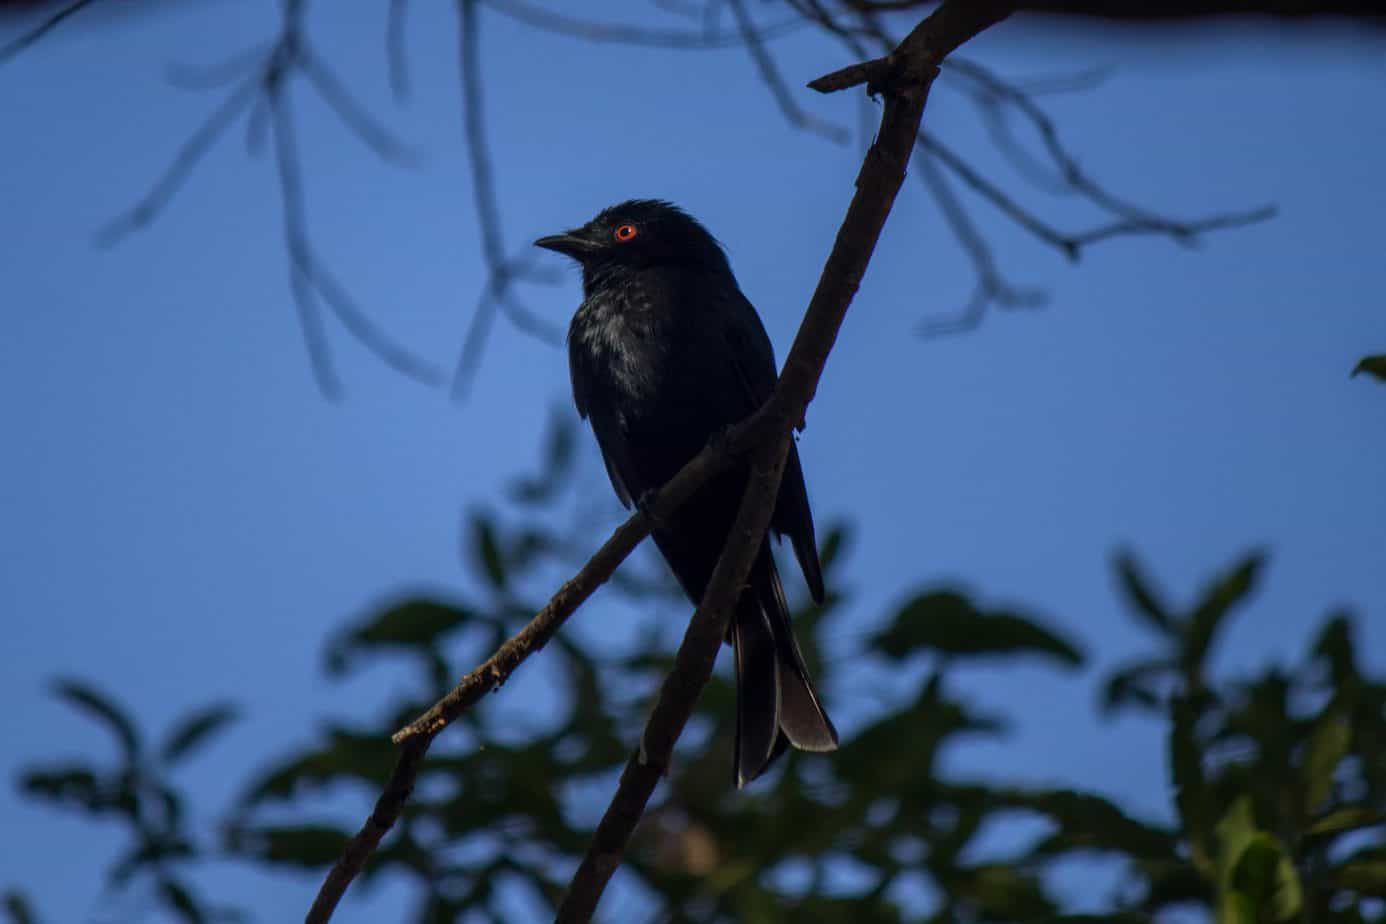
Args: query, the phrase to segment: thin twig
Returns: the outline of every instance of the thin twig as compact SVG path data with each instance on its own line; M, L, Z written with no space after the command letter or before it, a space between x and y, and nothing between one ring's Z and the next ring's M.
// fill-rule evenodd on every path
M303 190L288 98L281 85L268 87L268 111L273 134L276 170L279 181L286 250L289 254L290 286L314 377L322 395L330 400L339 400L343 392L340 379L336 372L306 258L307 243L304 230Z
M946 73L972 83L971 98L981 111L997 147L1029 181L1052 192L1066 192L1087 201L1106 215L1108 219L1078 231L1064 231L1045 220L972 166L969 160L928 132L921 132L917 145L970 188L1035 237L1075 262L1087 246L1118 236L1160 234L1187 246L1197 242L1202 233L1261 222L1275 215L1275 206L1215 214L1204 218L1176 219L1142 208L1117 197L1087 174L1061 140L1055 122L1033 97L1048 88L1042 83L1034 90L1007 80L968 58L950 58ZM989 303L1009 307L1032 307L1042 301L1038 292L1014 288L1004 282L988 245L963 206L945 184L925 179L959 244L968 252L978 273L973 295L957 318L921 323L921 333L934 334L972 330L981 320ZM872 81L896 44L873 12L880 5L868 4L858 10L863 31L888 56L846 68L825 78L833 83ZM1015 137L1005 113L1017 112L1037 133L1050 165L1041 167ZM1070 87L1061 83L1053 88L1064 91Z
M973 264L976 280L973 293L965 307L956 317L924 321L918 330L925 335L952 333L971 328L980 323L988 306L994 302L1008 308L1029 308L1042 306L1046 300L1044 292L1033 289L1016 289L1005 281L998 270L993 253L929 154L917 149L914 161L918 168L918 175L940 207L950 228Z
M651 521L669 517L705 482L757 446L764 447L747 491L772 496L790 431L803 416L900 185L927 92L927 83L888 98L881 130L857 177L857 190L785 364L775 393L757 412L708 445L621 525L574 577L564 584L534 619L420 717L392 737L404 750L370 819L325 880L307 920L311 924L323 924L384 833L395 823L416 777L422 753L441 730L508 677L524 659L539 649L648 534ZM758 546L770 505L743 503L732 536L741 536L738 558ZM750 561L735 562L724 552L699 613L707 611L707 604L735 598L735 572ZM593 878L575 880L569 891L571 902L595 904L613 867L604 859L585 864ZM682 722L649 727L642 739L647 760L667 765L668 754ZM634 817L618 812L606 829L610 838L601 841L603 856L620 853L640 812L636 807ZM689 626L710 627L696 647L713 660L721 640L716 612L711 619L695 617ZM971 28L955 25L957 45L989 23L981 20ZM655 713L669 716L678 704L662 698ZM689 709L701 685L681 686ZM694 646L684 645L679 653L685 664L696 661ZM958 20L952 3L939 8L946 23ZM613 809L644 800L625 801L630 790L619 790ZM633 775L650 782L647 761L636 768ZM1005 15L1005 7L991 7L991 22ZM953 49L942 42L934 53L942 56ZM690 671L677 671L681 684L690 680ZM758 531L746 521L761 518Z
M268 57L276 47L273 41L263 41L250 46L229 56L221 61L208 65L191 65L180 62L170 62L165 69L166 78L170 84L179 89L190 90L203 90L222 86L255 70L262 69Z
M846 129L821 119L803 109L794 98L773 57L765 46L757 26L746 9L743 0L728 0L748 53L787 121L796 127L812 132L837 143L845 143L849 137Z
M530 26L547 32L599 43L609 43L672 49L703 49L730 47L742 44L742 36L734 34L710 33L706 30L644 28L622 24L606 23L569 16L518 0L479 0L497 12ZM766 39L781 36L803 25L803 20L798 16L760 28L760 36Z
M339 77L322 61L304 47L300 52L298 60L299 67L319 93L347 127L363 141L382 160L399 164L416 164L419 156L366 110L347 89Z
M408 8L408 0L390 0L386 31L386 49L389 78L392 93L397 102L402 102L407 99L410 89L405 30Z
M329 921L339 901L352 881L359 873L386 833L393 827L410 795L431 739L424 737L402 744L400 755L366 823L350 841L328 874L305 918L305 924L324 924Z
M667 773L675 745L694 708L698 695L709 680L732 612L768 528L783 470L794 418L783 415L776 430L755 454L748 484L726 544L676 654L673 667L664 680L637 749L625 765L612 800L592 836L592 840L555 914L556 924L589 921L608 881L620 864L628 841L660 779Z
M96 233L96 241L99 246L110 246L132 232L144 228L157 218L197 165L240 112L253 100L260 88L258 78L247 81L227 96L182 145L169 165L143 197L130 209L118 216Z
M542 648L573 612L613 575L616 569L649 533L651 522L672 516L692 495L696 489L762 443L789 413L774 398L757 412L712 441L634 513L619 525L577 573L560 587L536 616L423 714L391 737L404 750L371 816L325 880L306 920L311 924L323 924L374 847L396 821L417 776L421 756L436 735L489 692L500 686L525 659Z
M53 14L31 30L22 34L4 46L0 46L0 65L3 65L23 51L37 42L68 18L90 4L94 0L77 0L66 7Z
M181 146L170 164L141 199L97 233L98 244L109 245L150 224L159 216L212 147L242 112L248 110L246 144L249 154L257 153L267 132L272 133L289 262L289 282L314 377L322 394L332 400L341 397L341 383L333 364L320 309L325 305L359 343L396 371L431 386L442 383L441 371L403 346L371 320L313 250L309 235L301 160L288 98L288 85L293 76L301 74L344 124L384 161L399 162L409 159L409 149L369 114L330 67L311 52L303 35L305 0L284 0L280 32L272 43L260 43L202 71L176 67L170 77L184 86L216 86L253 69Z
M1089 232L1079 236L1079 244L1088 243L1121 234L1156 233L1168 236L1182 244L1192 244L1202 232L1266 220L1276 213L1273 205L1237 212L1220 214L1204 219L1182 220L1170 218L1124 200L1100 184L1085 171L1059 138L1056 124L1030 94L1002 79L989 69L973 61L954 61L953 69L974 79L990 93L1003 100L1024 116L1033 126L1062 181L1087 200L1118 219L1098 232Z
M481 236L482 255L488 270L488 276L468 327L453 375L452 390L455 399L465 396L479 366L483 350L498 311L522 331L550 344L562 343L561 334L518 301L514 294L514 283L519 280L540 281L543 277L531 270L528 260L510 260L506 258L502 230L502 223L487 132L480 56L478 0L458 0L459 79L461 90L464 138L471 172L472 190Z

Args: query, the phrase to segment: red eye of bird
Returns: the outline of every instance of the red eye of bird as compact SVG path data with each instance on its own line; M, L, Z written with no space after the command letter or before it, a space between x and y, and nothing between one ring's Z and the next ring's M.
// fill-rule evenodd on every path
M638 231L635 225L631 223L625 223L618 226L614 232L614 236L617 241L624 242L628 241L637 236Z

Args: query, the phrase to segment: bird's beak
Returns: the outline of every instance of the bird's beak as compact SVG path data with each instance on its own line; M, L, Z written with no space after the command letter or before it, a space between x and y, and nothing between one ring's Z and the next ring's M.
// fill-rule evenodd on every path
M597 251L599 246L591 241L584 233L582 229L576 229L559 234L542 237L534 241L535 246L560 253L578 260Z

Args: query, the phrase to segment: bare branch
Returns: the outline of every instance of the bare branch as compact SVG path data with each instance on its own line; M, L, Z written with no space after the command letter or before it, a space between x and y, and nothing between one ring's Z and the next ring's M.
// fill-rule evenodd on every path
M487 135L479 44L478 0L458 0L459 79L461 88L463 129L481 238L482 254L488 269L488 277L468 328L453 376L452 390L454 398L464 397L479 366L483 348L499 311L520 330L548 343L561 343L561 333L520 303L512 291L517 280L543 281L544 277L532 270L529 260L511 260L506 257L493 167Z
M204 90L224 85L255 70L263 68L275 45L271 40L255 44L231 55L219 62L209 65L191 65L186 63L172 62L166 66L166 77L170 84L180 89L191 90Z
M839 39L852 55L859 58L867 57L868 53L858 34L858 29L842 25L823 5L821 0L785 0L788 4L807 20L816 24L826 32Z
M402 102L408 97L410 90L405 38L405 29L408 7L408 0L390 0L386 31L386 50L391 90L397 102Z
M293 123L286 94L279 85L268 89L266 106L273 129L277 175L279 179L286 248L290 256L289 265L291 290L314 376L321 393L330 400L339 400L342 394L341 381L335 370L314 287L308 271L306 253L308 246L304 230L303 188L298 174L299 163L293 132Z
M171 163L144 196L129 210L118 216L97 232L96 239L99 246L110 246L134 231L142 229L155 220L220 136L256 96L260 89L258 76L245 82L225 98L222 102L180 147Z
M298 282L294 287L301 317L316 317L316 301L302 297L310 288L316 291L338 319L358 340L387 364L401 373L430 386L441 382L441 373L430 364L418 358L391 338L364 314L314 253L310 243L304 198L300 159L294 135L294 124L288 109L286 87L281 84L271 87L272 123L287 245L293 273ZM328 368L326 347L319 335L309 336L312 326L304 326L315 368L321 373ZM334 377L319 375L319 383L326 395L340 394L339 384L334 384Z
M286 245L290 261L289 283L310 361L319 390L330 399L339 398L342 391L320 314L323 304L361 344L396 371L430 386L442 383L442 372L401 345L370 319L315 253L309 237L301 163L287 92L290 78L301 73L346 126L383 160L398 162L409 157L406 147L370 116L331 69L310 51L302 33L304 0L284 0L280 33L272 43L260 43L204 70L177 68L169 76L184 86L215 86L253 69L181 146L170 165L141 200L98 232L98 243L109 245L156 220L216 141L246 109L247 151L257 153L267 131L273 133Z
M1208 219L1176 220L1128 202L1112 193L1086 173L1060 139L1055 123L1029 93L1002 79L989 69L973 61L960 60L951 62L954 71L971 77L990 95L1010 106L1030 123L1038 135L1062 182L1081 196L1119 220L1098 231L1071 237L1082 244L1125 233L1158 233L1166 235L1183 244L1188 244L1205 231L1265 220L1275 214L1274 206L1264 206L1253 210L1217 215Z
M673 668L664 680L639 745L622 772L617 789L560 904L555 917L556 924L571 924L589 921L609 879L619 867L628 842L659 780L667 773L675 744L689 718L699 695L711 675L730 617L768 527L783 470L794 418L782 414L780 424L754 456L747 487L726 544L676 654Z
M1032 289L1016 289L1005 281L997 268L993 253L929 154L921 150L914 155L920 178L940 207L946 221L973 264L976 278L974 291L965 307L956 317L923 322L919 329L925 336L959 332L975 327L980 323L988 306L994 302L1008 308L1040 307L1046 300L1043 292Z
M4 64L41 39L65 20L90 4L94 0L77 0L66 7L51 15L37 26L8 43L0 47L0 65Z
M417 163L418 155L373 117L351 94L337 75L305 47L299 51L298 65L318 91L320 96L337 114L344 124L382 159L397 164Z
M749 54L756 66L764 83L768 86L786 120L796 127L812 132L837 143L845 143L848 138L848 132L842 127L820 119L802 108L793 97L773 57L765 46L758 28L746 9L743 0L728 0Z
M658 29L600 22L568 16L519 0L479 0L503 15L544 31L599 43L610 43L676 49L703 49L735 46L744 41L740 35L682 29ZM798 16L790 19L768 25L759 30L762 39L777 37L801 26L804 22Z
M874 70L868 79L886 95L881 127L858 175L855 192L772 397L764 409L781 408L775 430L756 451L746 491L733 528L647 724L639 750L629 759L616 791L558 910L557 922L586 922L591 918L607 882L620 863L628 841L672 755L673 747L710 673L725 634L726 625L770 520L792 429L803 418L836 337L902 183L939 61L961 43L1009 14L1010 4L980 0L946 0L889 55L889 67Z
M960 76L974 84L969 94L985 118L994 143L1029 181L1048 190L1076 195L1106 213L1110 219L1076 232L1064 232L1020 204L1017 199L970 165L969 161L929 133L921 132L917 146L1028 232L1076 262L1085 246L1113 237L1140 234L1163 234L1186 246L1194 243L1202 233L1266 220L1276 212L1273 205L1181 221L1125 202L1094 182L1060 140L1056 125L1035 99L1035 91L1007 81L981 65L964 58L950 58L946 73ZM919 331L927 336L975 329L991 303L1007 308L1037 307L1046 301L1041 291L1011 287L1001 275L991 250L969 215L939 174L921 176L949 225L971 259L977 274L974 292L958 317L921 323ZM1017 112L1038 134L1051 165L1040 166L1012 133L1006 112ZM883 49L894 47L882 24L867 10L862 13L865 32ZM838 81L870 81L877 62L869 62L828 75Z
M400 755L365 825L351 840L328 874L305 918L305 924L324 924L329 921L338 903L353 880L359 873L386 833L393 827L410 795L431 738L423 737L402 744Z
M419 760L435 736L490 691L500 686L521 663L547 643L571 614L608 580L650 531L650 523L672 516L700 486L762 444L789 414L774 397L757 412L712 441L633 514L624 521L571 579L561 586L534 618L421 716L391 736L403 751L372 815L325 880L307 920L311 924L325 922L379 840L398 817L418 774Z
M933 73L928 70L917 87L905 86L888 96L881 129L859 172L854 196L771 399L754 414L705 448L618 529L573 578L566 582L529 624L459 682L456 688L393 738L404 750L372 816L327 877L307 919L310 924L326 922L351 881L400 812L416 778L423 752L441 730L509 676L525 658L540 648L648 534L651 522L670 516L709 479L758 446L753 472L733 531L679 653L656 710L642 740L643 761L633 757L592 848L564 900L573 921L590 914L659 775L658 766L664 766L722 642L722 625L767 526L791 430L802 418L902 181ZM1006 16L1006 7L1000 4L978 12L994 21ZM958 44L988 24L984 21L955 39Z

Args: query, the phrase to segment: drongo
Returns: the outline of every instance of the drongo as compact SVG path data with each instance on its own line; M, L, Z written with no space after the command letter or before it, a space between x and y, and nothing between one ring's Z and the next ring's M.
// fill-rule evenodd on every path
M715 435L750 415L770 397L777 379L772 346L757 312L740 290L721 245L699 222L677 207L659 200L632 200L607 208L582 227L536 240L535 245L570 256L581 265L584 297L567 332L571 381L578 414L590 421L616 494L627 507L663 485ZM815 752L835 749L838 735L820 703L792 631L780 578L767 541L762 543L731 621L727 638L734 647L737 688L735 780L738 787L760 775L788 745ZM700 602L735 518L748 478L744 462L713 478L651 532L655 542L688 597ZM813 599L822 602L824 587L800 459L792 442L771 522L772 533L789 538Z

